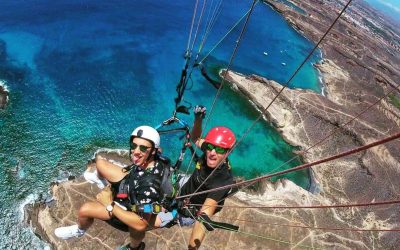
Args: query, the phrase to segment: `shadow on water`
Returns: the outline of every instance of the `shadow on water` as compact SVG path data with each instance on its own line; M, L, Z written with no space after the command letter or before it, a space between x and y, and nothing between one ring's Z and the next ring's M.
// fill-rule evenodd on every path
M221 60L216 57L212 55L211 54L203 64L206 66L208 74L214 79L221 81L222 79L219 74L220 71L227 68L229 62L222 60ZM248 68L236 65L233 66L235 67L231 67L231 71L239 72L243 74L257 74L257 72Z
M18 85L22 83L26 78L26 76L29 72L27 68L18 67L9 63L6 48L6 43L2 40L0 38L0 78L1 80L5 80L7 82L14 83Z

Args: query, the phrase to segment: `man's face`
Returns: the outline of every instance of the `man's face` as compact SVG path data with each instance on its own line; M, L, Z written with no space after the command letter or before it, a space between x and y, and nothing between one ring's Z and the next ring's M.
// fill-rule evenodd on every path
M131 149L131 159L134 164L138 166L144 166L150 153L152 145L150 142L144 139L136 137L137 138L132 139L130 151Z
M224 149L219 147L217 147L211 144L207 143L206 146L206 154L207 166L211 168L215 168L216 167L225 159L228 149Z

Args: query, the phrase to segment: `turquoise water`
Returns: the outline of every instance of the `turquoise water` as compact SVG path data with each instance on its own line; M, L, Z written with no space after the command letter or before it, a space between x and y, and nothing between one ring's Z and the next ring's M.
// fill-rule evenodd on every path
M364 0L376 9L388 16L397 21L398 25L400 22L400 0Z
M98 148L128 148L128 136L134 127L144 124L156 125L171 115L174 105L175 90L183 63L182 56L186 47L194 1L116 1L110 4L99 1L43 1L0 1L0 80L5 81L10 92L10 102L6 109L0 111L0 194L2 198L0 209L3 222L0 226L0 237L1 247L7 249L20 249L28 245L40 249L44 247L21 222L18 207L30 197L47 192L51 181L82 173L87 161ZM281 17L266 5L260 3L256 7L235 60L233 69L245 73L255 73L284 83L313 45L287 25ZM292 157L292 148L265 122L259 122L238 147L231 158L235 174L249 178L267 173ZM221 93L207 127L218 125L227 125L240 137L259 114L246 99L225 87ZM249 7L252 1L241 0L223 4L221 13L204 48L204 55L226 31ZM192 77L192 85L185 95L185 101L210 107L216 90L195 71ZM218 69L226 67L239 33L237 28L211 55L205 62L214 79ZM320 90L317 73L309 62L289 86ZM180 142L177 136L167 136L161 139L165 154L175 159L178 153ZM304 187L308 184L304 173L297 173L289 176L296 182ZM181 115L188 123L192 124L192 116ZM321 59L316 55L311 62ZM18 164L20 171L14 171Z

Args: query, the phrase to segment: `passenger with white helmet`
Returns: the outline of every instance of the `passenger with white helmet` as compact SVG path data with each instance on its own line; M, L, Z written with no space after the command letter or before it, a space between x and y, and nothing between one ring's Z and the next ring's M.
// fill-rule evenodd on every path
M97 172L91 173L85 173L85 177L88 181L97 183L100 188L102 188L105 180L112 185L104 188L97 196L97 201L92 201L84 203L80 208L78 214L78 221L77 225L57 228L54 235L62 239L66 239L83 236L85 232L93 223L94 219L104 220L122 230L129 231L132 239L131 243L126 247L130 249L144 249L144 244L142 240L144 237L146 229L153 226L155 219L152 209L161 209L153 204L160 202L161 182L165 166L163 162L158 160L157 153L160 148L160 137L158 132L154 128L147 126L140 126L133 130L130 139L130 159L133 164L127 168L122 168L97 155L95 160L96 164Z

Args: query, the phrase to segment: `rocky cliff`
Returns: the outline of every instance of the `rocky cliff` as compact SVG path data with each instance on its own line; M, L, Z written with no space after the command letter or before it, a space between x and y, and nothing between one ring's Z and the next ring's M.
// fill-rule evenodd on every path
M309 248L324 249L328 248L345 249L367 249L374 243L376 247L389 249L399 243L396 235L384 234L375 234L357 231L351 232L338 229L349 227L359 229L388 228L392 227L390 221L379 220L380 215L369 209L365 211L361 209L279 209L253 208L257 206L301 206L321 204L331 204L335 201L325 197L325 191L318 195L313 195L287 180L282 180L273 184L264 181L259 192L240 192L233 197L228 199L224 209L214 217L215 220L240 225L240 233L235 233L219 229L208 233L201 249L286 249ZM77 210L84 201L93 200L99 189L94 185L86 182L80 177L66 182L54 184L52 188L53 198L27 207L27 222L30 223L36 234L49 243L55 249L115 249L121 245L129 242L129 234L115 229L101 221L96 221L83 237L65 241L57 239L53 232L56 227L75 224L77 216ZM186 242L190 236L191 228L180 228L176 226L169 229L159 229L148 232L145 239L147 249L186 249ZM113 155L104 154L106 158L116 160ZM341 202L347 201L342 194L341 199L335 198ZM325 228L331 228L339 230L329 230Z
M221 221L239 225L241 233L235 233L219 229L208 233L202 249L235 249L239 248L258 249L285 249L297 245L310 247L314 245L322 246L328 243L323 239L315 240L309 237L309 230L300 228L292 228L289 237L286 227L280 224L306 225L306 218L313 218L313 221L326 220L325 216L311 211L296 211L276 209L272 210L245 208L236 208L243 206L253 206L258 204L269 205L282 205L289 204L296 205L315 204L320 202L321 197L313 196L288 180L281 180L274 184L264 182L259 192L240 192L234 197L228 199L226 203L227 208L213 218L217 221ZM44 240L50 243L54 249L115 249L119 246L129 242L129 233L118 231L102 221L96 221L83 237L66 241L57 239L53 232L56 227L74 224L77 218L77 210L84 201L93 200L99 189L95 185L87 183L83 178L79 177L62 183L53 183L52 188L52 197L26 207L26 220L32 227L35 233ZM147 249L185 249L192 228L180 228L176 226L169 229L159 229L148 232L145 240ZM123 165L127 163L126 156L113 153L101 153L103 157ZM89 168L95 167L91 162Z
M0 109L4 109L8 102L8 92L1 84L0 86Z
M357 147L392 134L398 132L399 128L395 119L389 119L385 116L378 118L380 104L371 108L356 119L352 119L359 114L347 106L341 105L311 91L299 90L292 90L285 88L276 100L267 110L265 114L274 124L288 142L301 148L300 152L304 161L309 162L328 157L352 148ZM321 194L315 197L323 197L322 203L331 204L366 203L374 201L396 200L400 198L398 192L400 185L398 181L400 162L398 152L400 143L398 140L371 149L362 153L315 166L313 170L322 190ZM330 225L345 223L347 228L379 228L383 229L392 228L399 228L399 206L392 206L369 208L335 209L322 212L326 214L326 219L330 218L336 222ZM255 76L245 76L229 72L228 78L232 85L258 106L263 111L282 88L282 86L272 81ZM376 239L378 244L384 248L393 248L400 239L398 233L381 233ZM369 236L367 232L359 241L366 245L356 247L362 249L373 244L374 238ZM355 239L353 234L349 237L336 235L337 238ZM336 241L330 238L331 243Z

